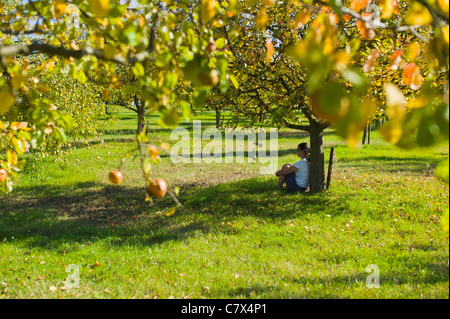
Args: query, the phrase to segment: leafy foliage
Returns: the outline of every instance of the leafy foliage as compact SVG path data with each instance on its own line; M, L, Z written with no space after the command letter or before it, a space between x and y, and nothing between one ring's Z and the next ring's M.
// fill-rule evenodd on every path
M0 75L1 101L1 149L19 156L29 149L26 143L40 145L53 135L65 142L67 132L95 133L95 115L102 115L102 107L96 106L97 101L94 97L101 92L105 101L109 100L110 90L121 90L126 98L135 94L146 108L161 113L161 124L175 126L179 119L176 109L177 99L173 89L179 83L190 80L196 87L212 86L225 77L226 61L223 54L215 56L204 50L209 42L209 32L204 26L215 14L215 1L206 1L200 6L195 6L188 1L156 1L124 2L104 0L94 1L70 1L32 1L1 6L0 13L1 19L0 44L1 71ZM21 169L8 157L1 165L6 167L8 172L17 172ZM14 174L9 174L7 184L12 185ZM193 19L183 19L189 13ZM225 65L217 71L216 65ZM36 74L44 75L44 79L39 78Z

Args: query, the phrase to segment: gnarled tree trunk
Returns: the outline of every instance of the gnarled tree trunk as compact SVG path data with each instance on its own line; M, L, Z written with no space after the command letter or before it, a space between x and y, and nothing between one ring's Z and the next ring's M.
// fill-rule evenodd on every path
M325 171L324 167L325 163L324 148L323 127L315 123L310 123L310 150L311 148L310 157L310 191L313 193L324 191L325 187Z
M300 130L309 132L310 136L310 192L315 193L320 192L325 190L325 170L324 166L325 164L324 143L323 132L327 125L322 124L318 123L311 119L310 120L310 125L307 126L291 124L286 121L284 122L288 128Z
M145 101L142 101L136 94L134 97L134 101L138 116L138 125L137 134L139 134L144 128L146 123L145 118ZM146 134L148 133L146 132L145 132Z

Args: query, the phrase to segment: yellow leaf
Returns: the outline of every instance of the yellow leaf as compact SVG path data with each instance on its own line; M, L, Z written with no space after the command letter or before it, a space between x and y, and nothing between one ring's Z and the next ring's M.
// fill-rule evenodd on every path
M334 34L331 33L325 37L322 44L323 45L322 50L323 54L327 56L327 55L331 55L335 50L337 48L338 44L336 37L335 38Z
M273 55L274 55L275 49L271 40L269 39L267 39L266 42L267 56L267 60L270 60Z
M52 72L54 68L54 63L55 62L51 61L47 64L47 71Z
M109 89L105 89L103 92L103 94L105 101L109 101Z
M67 4L66 4L62 2L59 2L55 4L55 14L56 18L58 18L65 14L67 9Z
M362 10L367 7L367 5L372 1L370 0L352 0L351 3L351 9L357 12L361 11Z
M50 90L50 88L48 86L44 85L39 85L38 84L37 89L40 91L44 93L48 93Z
M362 102L363 107L361 109L362 122L365 124L375 113L377 109L377 105L373 96L367 96L365 97L364 97Z
M79 46L74 42L76 41L71 41L70 44L70 48L74 50L79 50Z
M245 4L247 7L251 7L255 5L257 5L255 4L259 1L255 0L245 0Z
M111 78L110 83L111 88L118 89L120 89L122 86L122 84L114 74Z
M16 153L11 149L8 149L7 152L7 162L11 164L12 166L16 166L18 162L18 157Z
M384 86L384 90L386 97L386 114L391 121L400 121L403 116L405 109L405 97L399 88L394 84L390 83L386 83Z
M217 20L213 21L213 26L217 28L219 28L223 26L224 25L222 20ZM228 12L228 16L229 14L231 12Z
M15 131L19 129L19 127L20 123L18 122L11 122L10 127L10 129Z
M174 215L174 214L176 210L177 209L173 209L171 210L165 214L167 215L165 216L170 216Z
M428 99L422 96L421 97L415 98L411 98L406 105L407 108L410 109L421 108L428 104Z
M160 144L161 148L162 148L167 151L170 150L170 145L167 143L164 142Z
M206 23L208 22L214 17L215 13L215 0L202 0L201 5L201 14L200 18L202 23Z
M408 10L406 22L411 25L424 25L428 24L432 22L432 17L428 10L427 10L425 6L418 2L414 1L410 7L409 12Z
M255 18L255 23L258 29L264 29L267 23L269 18L268 18L266 9L264 8L262 8L258 13L256 17Z
M110 2L109 0L89 0L89 3L91 11L95 16L101 17L105 17L108 15Z
M142 29L144 27L146 23L145 19L141 14L139 17L139 25Z
M423 78L420 72L420 68L414 63L409 63L406 67L403 73L403 82L407 85L412 89L414 90L418 90L422 84L423 80Z
M110 45L106 45L103 51L103 53L106 59L112 59L116 54L116 48Z
M445 212L441 218L441 225L444 232L449 232L449 209L447 208Z
M148 152L151 159L155 160L159 155L159 150L154 146L152 145L148 147Z
M412 61L418 57L421 51L420 44L416 42L413 42L409 44L406 49L405 56L408 61Z
M296 15L294 22L294 27L297 29L302 27L307 23L308 23L311 18L311 10L307 9L304 10Z
M42 62L40 67L37 68L38 71L44 70L47 66L48 65L44 62Z
M381 1L379 4L382 13L381 15L381 19L388 19L394 14L399 14L398 3L396 0L381 0Z
M443 26L442 29L444 39L447 44L449 44L449 27L447 26Z
M438 5L442 12L446 14L450 13L449 12L449 0L437 0ZM448 229L447 230L448 232Z
M371 40L375 38L375 31L372 25L369 23L359 20L357 20L356 23L357 28L359 31L362 37L363 38L367 40ZM369 13L363 13L360 15L364 18L368 18L373 14Z
M0 92L0 115L2 115L6 113L11 107L14 104L15 100L13 96L9 93Z
M385 140L392 144L396 144L401 138L403 134L403 131L400 125L389 123L389 124L382 127L379 130L380 133Z

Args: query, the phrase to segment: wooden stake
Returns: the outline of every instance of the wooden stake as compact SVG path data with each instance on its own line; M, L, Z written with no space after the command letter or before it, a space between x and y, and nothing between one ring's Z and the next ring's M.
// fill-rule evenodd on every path
M327 177L326 189L328 190L330 188L332 172L332 169L334 157L334 147L331 147L329 161L329 163Z

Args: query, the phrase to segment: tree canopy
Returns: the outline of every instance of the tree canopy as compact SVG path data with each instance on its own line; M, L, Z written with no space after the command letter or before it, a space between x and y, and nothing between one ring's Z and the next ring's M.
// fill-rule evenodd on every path
M222 0L144 0L136 1L102 0L46 0L42 1L1 1L0 14L0 154L4 154L0 166L8 172L8 178L2 185L2 191L9 191L23 166L20 156L43 140L42 136L53 136L64 140L66 131L76 127L75 113L55 102L57 88L48 81L64 79L95 86L105 102L115 93L126 99L137 98L145 111L160 113L160 125L172 127L178 124L180 107L187 114L191 106L200 106L209 101L232 106L237 118L241 115L249 116L251 120L265 120L274 125L293 127L310 131L314 128L319 137L324 128L333 125L339 135L355 147L358 134L372 117L385 116L389 122L380 130L386 140L401 147L428 146L448 137L448 45L448 0L302 0ZM138 147L150 147L144 137L138 134ZM81 86L75 84L73 95L88 94ZM152 181L150 168L142 167L147 183Z

